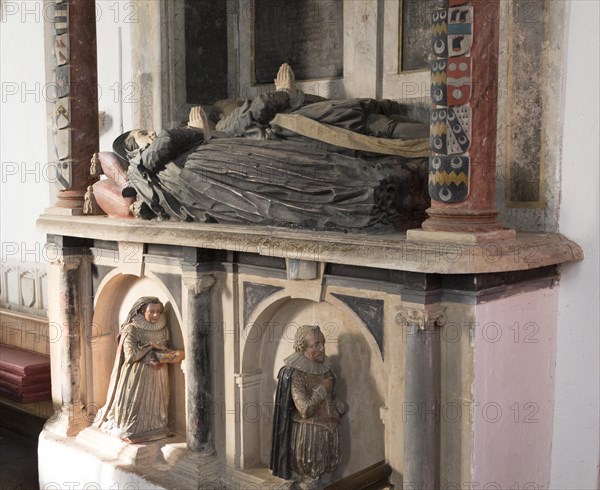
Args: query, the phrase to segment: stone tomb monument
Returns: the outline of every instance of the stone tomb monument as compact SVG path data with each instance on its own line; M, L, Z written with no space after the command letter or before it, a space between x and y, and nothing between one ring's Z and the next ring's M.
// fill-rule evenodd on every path
M526 470L514 463L508 485L536 480L547 487L545 448L550 447L554 383L546 368L554 364L559 263L582 259L582 249L559 234L517 235L496 221L494 194L498 25L497 2L436 2L436 63L441 79L449 35L456 36L462 55L470 56L471 88L457 110L448 94L435 102L431 143L438 151L431 155L428 179L433 201L421 229L373 234L276 226L180 219L150 221L80 215L90 179L77 148L72 148L71 188L60 195L60 204L40 217L37 228L48 235L49 320L60 327L61 337L50 346L53 401L62 407L39 435L40 485L76 483L86 488L252 488L284 488L288 483L269 472L277 373L293 351L293 339L300 326L318 324L325 339L330 363L337 377L336 395L350 407L340 420L340 459L331 476L335 482L383 460L392 468L391 480L396 487L430 489L482 480L501 474L499 458L488 459L481 447L490 447L497 438L526 447L538 460ZM117 347L116 335L138 297L155 296L165 307L171 347L185 351L185 360L169 366L169 408L167 430L175 436L132 444L91 425L106 400ZM95 70L95 58L88 50L93 43L94 13L88 2L71 1L54 2L58 14L68 9L68 27L62 27L71 39L68 70ZM377 27L389 28L365 2L344 2L344 18L352 22L353 44L343 48L355 67L368 62L366 46L377 47ZM495 401L505 403L520 397L538 403L540 422L524 428L506 417L490 425L488 412L456 412ZM489 326L538 325L537 343L516 343L506 336L491 343ZM73 124L70 143L85 140L86 128ZM525 368L536 392L528 391L518 382ZM70 104L73 122L86 115L80 104ZM355 71L347 73L348 83L360 93ZM85 25L86 42L80 42L76 27ZM465 12L464 16L447 14L456 7ZM84 117L91 127L98 117ZM461 125L448 124L458 115ZM462 192L450 192L452 184Z

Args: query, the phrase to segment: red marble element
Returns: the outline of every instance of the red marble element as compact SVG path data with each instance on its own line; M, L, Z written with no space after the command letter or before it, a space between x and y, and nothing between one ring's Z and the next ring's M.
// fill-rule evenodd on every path
M128 176L126 170L123 169L116 155L112 152L99 152L98 156L101 166L103 172L106 177L121 187L125 186L128 181Z
M69 62L70 78L70 89L69 93L71 122L70 128L71 134L72 185L70 189L60 191L55 206L76 209L82 209L86 188L98 179L89 174L89 162L92 155L98 151L99 143L97 74L96 21L95 2L88 0L70 0L68 11L68 31L70 47L70 58Z
M134 198L124 198L121 194L123 186L107 179L105 180L100 180L93 185L94 196L98 205L109 217L118 218L128 218L133 216L130 210L130 207L133 202Z
M499 2L495 0L473 0L473 39L471 51L472 87L469 102L472 110L471 129L471 144L469 152L471 165L470 172L469 194L465 200L459 203L449 204L433 201L431 207L427 211L430 217L423 223L422 229L430 231L469 232L487 232L505 229L496 219L498 214L495 203L496 151L497 116L499 20Z

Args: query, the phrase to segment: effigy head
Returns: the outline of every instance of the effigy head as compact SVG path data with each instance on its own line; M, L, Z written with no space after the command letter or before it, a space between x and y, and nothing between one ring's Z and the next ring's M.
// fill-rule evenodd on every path
M156 323L164 311L164 306L158 297L148 296L139 298L133 305L124 324L130 323L136 315L140 314L144 316L146 320L151 323Z
M325 359L325 338L318 325L301 325L298 329L295 335L294 342L294 350L297 352L302 353L309 359L314 362L322 363Z
M155 140L157 136L155 131L151 131L139 129L135 129L124 133L118 136L113 143L113 151L121 162L125 164L129 164L129 159L145 149Z
M164 310L164 305L160 302L155 303L149 303L142 308L141 312L146 320L151 323L155 323L158 321Z
M139 129L136 129L129 132L129 134L124 143L125 147L128 151L133 151L137 149L142 150L146 149L156 138L156 132Z

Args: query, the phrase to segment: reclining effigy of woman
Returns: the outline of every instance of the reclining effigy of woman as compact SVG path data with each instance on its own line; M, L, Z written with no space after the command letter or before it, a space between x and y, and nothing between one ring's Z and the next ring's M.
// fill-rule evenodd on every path
M261 95L240 105L217 122L214 130L201 108L192 108L188 127L162 131L157 137L153 132L135 130L121 135L113 145L114 151L127 168L128 184L122 195L135 198L132 208L135 216L146 219L170 219L216 223L270 225L325 230L364 231L377 230L397 230L418 226L425 217L424 211L429 205L427 186L429 145L428 141L429 125L409 120L409 106L390 100L362 99L327 100L290 89L289 84L281 90ZM294 79L290 68L283 64L277 79L283 71Z

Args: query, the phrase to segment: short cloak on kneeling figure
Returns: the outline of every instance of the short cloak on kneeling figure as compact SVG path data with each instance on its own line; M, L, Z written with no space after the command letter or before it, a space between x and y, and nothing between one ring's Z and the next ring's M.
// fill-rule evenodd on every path
M283 64L278 75L279 88L276 92L262 94L238 107L219 121L211 139L210 123L200 108L191 109L189 127L162 131L157 137L153 132L137 130L121 135L112 146L127 167L131 186L123 193L137 194L134 215L148 219L173 219L188 221L284 226L325 230L363 230L376 229L399 230L419 226L430 203L427 188L429 126L408 119L408 106L389 100L362 99L328 100L303 94L288 80L294 76L289 66Z
M341 461L340 419L347 406L335 393L335 374L329 365L324 346L325 339L318 325L304 325L298 328L294 341L295 353L285 359L285 364L279 371L273 418L273 428L270 467L274 475L288 480L293 479L304 490L321 488L327 475L332 473Z
M184 357L183 351L167 349L168 331L163 305L157 297L142 297L135 302L121 328L119 342L105 406L99 412L95 423L101 429L126 441L135 443L159 439L168 436L168 403L169 397L168 364L181 361Z

